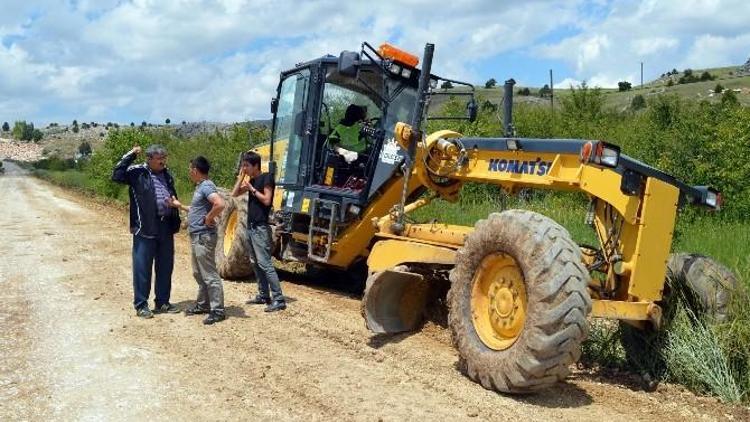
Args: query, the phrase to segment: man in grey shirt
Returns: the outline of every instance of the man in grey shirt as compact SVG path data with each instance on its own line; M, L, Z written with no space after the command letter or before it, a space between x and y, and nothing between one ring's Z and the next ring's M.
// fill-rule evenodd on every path
M202 323L209 325L226 319L222 281L217 272L215 260L215 249L217 241L217 231L215 225L215 220L224 208L224 201L218 193L215 184L208 177L210 165L207 159L201 155L190 161L189 177L196 186L190 207L181 207L188 211L188 228L191 244L193 274L198 285L198 296L195 304L186 310L186 315L209 314Z

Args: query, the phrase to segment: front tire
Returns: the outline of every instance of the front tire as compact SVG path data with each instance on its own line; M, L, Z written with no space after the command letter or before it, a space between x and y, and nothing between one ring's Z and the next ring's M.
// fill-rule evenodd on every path
M246 194L239 197L233 197L223 194L226 206L220 217L217 227L218 236L215 255L218 273L223 279L243 279L254 275L253 262L250 257L250 244L247 232L247 210L248 198Z
M591 277L583 265L580 249L562 226L540 214L523 210L509 210L501 213L493 213L485 220L479 221L456 256L456 264L450 274L451 286L448 296L449 318L453 341L459 352L459 366L463 373L486 388L509 393L528 393L548 387L569 375L569 366L580 358L581 344L588 335L587 315L591 310L591 301L587 288Z

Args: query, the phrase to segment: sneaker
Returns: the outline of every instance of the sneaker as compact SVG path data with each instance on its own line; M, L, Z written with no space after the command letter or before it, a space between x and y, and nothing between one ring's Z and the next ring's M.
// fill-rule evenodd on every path
M206 314L210 312L210 309L207 308L203 308L196 304L191 307L190 307L185 310L185 314L188 316L203 314Z
M168 303L164 304L163 304L155 309L154 308L154 313L160 314L163 313L179 313L180 311L175 305Z
M154 315L152 311L146 306L143 307L138 309L137 309L136 313L138 317L145 319L149 319L154 317Z
M286 303L284 302L279 301L268 305L264 310L264 312L272 312L284 310L286 309Z
M264 298L260 296L256 296L256 297L249 299L245 302L246 304L257 305L270 305L271 303L271 299L269 298Z
M224 313L212 312L203 320L203 325L211 325L217 322L218 322L222 321L226 319L226 315Z

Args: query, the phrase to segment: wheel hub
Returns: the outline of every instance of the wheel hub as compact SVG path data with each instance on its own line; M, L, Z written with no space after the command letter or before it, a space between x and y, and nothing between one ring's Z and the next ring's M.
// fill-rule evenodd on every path
M472 310L472 320L475 330L482 341L487 347L496 350L504 350L511 346L521 334L524 326L527 306L525 281L513 257L500 253L489 255L483 259L475 275L473 282L471 302Z

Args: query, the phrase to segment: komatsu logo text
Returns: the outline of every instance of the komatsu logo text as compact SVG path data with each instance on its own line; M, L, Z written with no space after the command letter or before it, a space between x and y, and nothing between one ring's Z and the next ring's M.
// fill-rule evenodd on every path
M520 160L490 159L488 171L503 172L521 174L526 174L542 176L548 173L552 165L552 161L543 161L540 157L535 160L524 161Z

